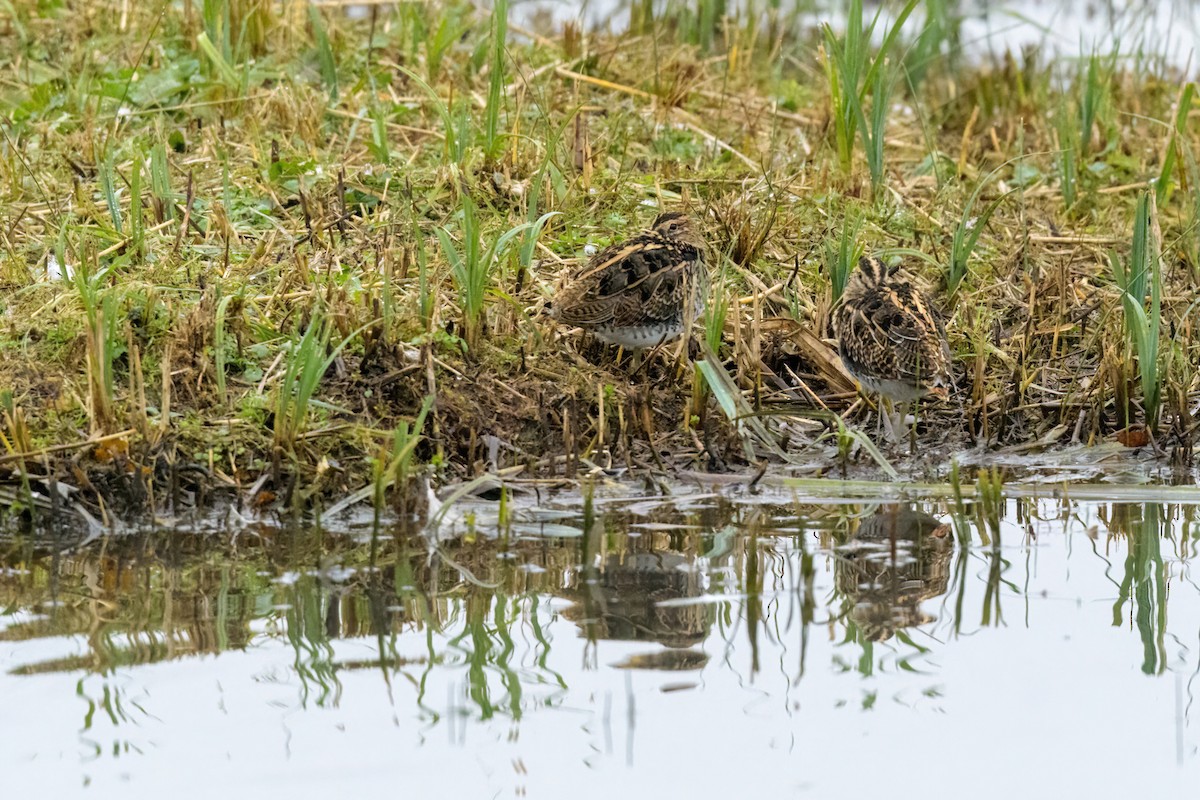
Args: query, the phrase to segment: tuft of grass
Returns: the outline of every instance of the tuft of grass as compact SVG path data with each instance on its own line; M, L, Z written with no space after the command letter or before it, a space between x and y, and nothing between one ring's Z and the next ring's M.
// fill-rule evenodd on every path
M462 8L454 4L440 6L441 16L436 25L432 26L432 35L427 35L424 39L426 53L425 60L427 80L431 83L436 82L440 77L444 59L450 49L469 29L469 23L463 20Z
M438 116L442 122L445 146L445 164L460 165L464 159L471 140L465 134L470 133L469 120L465 113L465 106L459 104L464 113L460 113L458 119L453 118L449 107L432 86L415 73L403 67L396 67L399 71L415 83L424 94L429 97Z
M1161 206L1169 200L1172 191L1175 186L1174 173L1177 169L1183 174L1192 173L1193 192L1200 188L1195 185L1195 169L1196 161L1188 142L1187 122L1195 97L1195 83L1187 82L1179 92L1170 138L1162 162L1162 166L1156 184L1156 203Z
M1055 128L1057 135L1056 145L1057 149L1056 157L1060 190L1062 194L1065 209L1069 211L1076 203L1079 178L1079 166L1081 147L1077 128L1068 109L1060 105L1055 114Z
M862 225L862 218L852 213L848 213L844 220L836 243L827 238L824 245L825 251L825 261L830 281L832 302L836 303L843 294L850 275L865 250L859 242L859 236Z
M461 209L462 217L459 231L462 241L462 250L457 246L449 230L444 227L437 228L436 233L444 256L450 264L452 280L458 293L462 328L462 337L469 351L476 350L483 328L483 316L485 300L493 282L493 269L504 257L515 238L528 230L535 236L553 214L547 213L533 223L525 222L508 229L495 238L487 248L483 246L477 206L469 194L464 194Z
M838 462L844 476L852 453L856 447L860 447L891 480L900 480L900 475L876 444L860 429L846 424L840 416L832 415L833 430L822 435L822 439L832 437L836 445Z
M506 0L494 0L491 17L491 42L489 68L489 87L485 111L484 151L488 160L494 162L500 155L504 147L501 133L500 116L505 96L504 91L506 84L506 46L508 5Z
M1154 431L1158 423L1161 401L1162 380L1159 371L1159 360L1162 294L1160 245L1154 230L1154 205L1151 193L1145 192L1139 198L1136 204L1133 238L1129 261L1125 263L1114 253L1110 253L1110 261L1115 281L1121 290L1126 336L1138 359L1143 405L1147 427ZM1146 307L1147 290L1150 294L1148 311Z
M36 505L33 499L33 493L25 458L25 454L34 453L34 444L24 411L17 403L11 390L0 390L0 445L3 449L2 453L13 460L19 483L17 490L6 498L4 505L0 507L0 520L4 520L5 512L14 514L29 513L30 522L36 522Z
M715 35L718 29L719 24L726 12L726 0L697 0L696 26L694 35L692 40L706 53L713 49Z
M974 215L975 208L983 192L992 180L999 175L1002 170L1020 159L1014 159L999 166L982 179L978 183L965 204L951 241L950 254L946 270L947 293L952 297L968 274L968 262L977 245L982 232L998 207L1016 188L1001 194L989 203L979 215Z
M27 421L23 409L16 403L11 390L2 390L0 394L0 421L3 425L0 429L0 442L3 446L6 453L10 455L32 452L34 448Z
M206 58L215 79L223 85L231 96L237 97L244 96L248 87L249 79L249 62L245 64L240 74L230 61L227 54L214 45L206 31L197 35L197 45Z
M215 381L221 403L227 402L226 370L227 350L226 336L227 332L226 322L231 303L236 300L240 301L240 298L233 295L227 295L217 302L214 321L213 345L215 368Z
M654 10L654 0L630 0L629 6L630 24L630 31L638 36L653 32L655 19Z
M385 505L387 489L391 488L397 493L400 500L402 517L406 515L408 488L416 449L423 437L426 420L435 402L434 395L426 395L413 422L401 419L393 433L389 449L382 452L373 461L373 506L375 510L377 528Z
M770 239L777 215L777 211L773 203L764 213L758 214L749 213L755 208L749 198L742 194L735 194L722 199L713 208L725 237L729 242L729 256L736 265L748 268L759 258Z
M1064 210L1069 213L1076 205L1080 189L1091 185L1091 180L1084 181L1089 175L1093 159L1098 155L1095 143L1106 139L1112 126L1112 85L1120 50L1115 50L1110 54L1104 55L1094 52L1083 61L1073 83L1065 87L1057 96L1052 115L1052 126L1055 139L1055 167L1064 203Z
M155 211L155 220L158 224L175 218L175 196L172 189L166 145L161 136L151 149L150 160L151 193L153 206Z
M381 103L373 102L368 111L371 122L371 136L366 144L373 158L385 167L391 163L391 154L386 113Z
M959 3L954 0L926 0L921 4L924 15L924 24L916 38L904 54L904 70L914 90L919 88L936 63L944 62L947 69L956 65L961 48L961 32L963 17Z
M319 68L323 83L331 101L336 102L339 94L337 63L329 37L322 12L318 6L310 4L308 8L310 24L316 51Z
M871 178L873 192L877 194L883 182L885 161L884 137L891 103L891 96L898 79L898 71L889 65L875 72L871 93L871 111L869 119L860 121L860 130L865 157Z
M846 33L839 38L828 23L823 26L825 53L823 64L830 94L835 144L839 163L844 173L850 173L853 167L853 152L856 135L861 134L874 189L878 190L883 178L883 129L886 122L891 89L895 82L894 70L888 66L887 58L905 22L917 6L917 0L910 0L902 7L890 29L885 33L878 50L872 50L871 41L882 12L882 6L867 27L863 27L862 0L851 0L848 12ZM864 109L868 92L872 95L872 115L869 123Z
M98 166L98 176L104 200L112 222L114 231L119 235L123 235L124 230L123 217L115 185L115 174L114 157L113 150L107 151L103 160Z
M223 61L230 64L242 64L252 57L266 52L268 33L273 26L277 16L270 3L259 0L202 0L201 15L204 31L200 34L210 43Z
M1088 57L1080 91L1078 118L1079 128L1077 137L1080 147L1080 156L1087 156L1093 150L1092 142L1098 132L1096 128L1098 124L1106 122L1111 111L1113 78L1119 57L1119 42L1111 53L1102 55L1094 51Z
M334 326L328 316L322 313L314 313L303 335L287 348L285 360L285 370L275 393L273 439L275 450L294 454L298 438L306 429L308 414L321 381L340 354L366 326L358 329L330 350L330 344Z
M413 226L413 236L415 243L415 258L417 265L417 282L416 307L422 333L431 333L432 329L436 298L432 289L429 266L424 237L414 221Z
M85 263L79 263L72 274L72 280L85 316L86 369L88 392L88 412L92 434L105 434L113 432L117 424L114 369L116 358L124 349L118 323L119 317L117 299L113 291L103 287L109 273L106 267L90 273ZM60 264L65 262L60 254Z
M705 341L708 351L715 354L719 352L730 307L730 302L727 279L727 261L722 258L722 266L717 278L708 294L708 299L705 305L704 319Z
M203 0L201 10L204 29L201 35L225 63L234 61L233 46L233 24L231 4L230 0Z
M142 181L143 159L139 152L133 160L130 172L130 244L135 260L140 261L145 257L145 229L142 199Z

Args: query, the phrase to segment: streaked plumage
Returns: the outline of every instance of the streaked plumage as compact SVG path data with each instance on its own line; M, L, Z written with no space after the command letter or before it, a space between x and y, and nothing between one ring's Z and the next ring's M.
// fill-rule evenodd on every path
M666 211L655 220L652 229L623 242L611 246L592 257L581 270L567 278L548 310L550 315L561 322L583 328L603 341L635 349L649 347L678 337L704 307L699 285L704 267L706 247L702 234L685 214Z
M924 294L894 269L890 270L877 258L864 256L850 278L831 320L843 364L866 391L880 395L887 400L904 404L930 394L946 399L952 383L950 352L941 315ZM894 438L894 428L889 418L883 416Z
M931 622L935 619L922 608L922 603L944 594L948 588L954 543L951 526L907 505L891 504L882 507L873 515L862 520L854 537L841 547L835 567L835 586L849 601L848 616L867 640L876 641L890 639L897 629Z
M946 397L951 383L951 356L941 315L924 294L894 270L888 270L880 259L864 256L850 278L832 320L840 355L846 368L867 390L897 402L908 402L929 394Z

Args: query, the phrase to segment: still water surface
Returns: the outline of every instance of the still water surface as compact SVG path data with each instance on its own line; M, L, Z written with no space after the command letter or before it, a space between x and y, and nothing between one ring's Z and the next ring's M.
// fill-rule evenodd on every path
M372 551L367 534L262 528L218 533L152 532L103 540L58 553L44 539L0 538L0 761L6 797L329 797L361 792L421 798L804 797L1111 797L1192 792L1200 775L1200 592L1190 568L1196 552L1197 508L1186 504L1085 502L1008 497L1000 503L813 501L777 488L762 494L701 489L648 497L627 486L599 487L589 508L577 493L520 502L503 538L493 538L496 504L478 500L436 553L417 538L384 538Z

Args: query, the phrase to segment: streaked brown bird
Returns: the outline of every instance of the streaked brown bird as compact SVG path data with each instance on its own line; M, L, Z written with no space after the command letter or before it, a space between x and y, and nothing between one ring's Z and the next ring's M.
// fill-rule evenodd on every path
M678 212L664 212L656 218L651 229L628 240L611 246L593 256L582 269L566 278L559 293L551 302L547 312L560 322L582 328L603 341L636 350L658 345L681 335L703 309L703 292L701 288L707 248L703 235L689 216Z
M895 268L889 269L879 258L863 256L852 274L833 314L832 323L842 361L864 390L881 396L886 403L899 403L901 421L908 404L927 395L947 399L952 382L951 356L941 315L926 296ZM881 410L881 423L886 422L890 439L897 441L896 426L888 414Z

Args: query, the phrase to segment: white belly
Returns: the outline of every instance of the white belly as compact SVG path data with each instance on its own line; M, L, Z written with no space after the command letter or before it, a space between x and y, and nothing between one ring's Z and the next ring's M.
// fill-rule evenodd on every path
M926 394L919 388L910 383L894 380L872 378L856 375L857 379L868 392L881 395L895 402L902 403L912 402Z
M629 349L639 349L651 347L677 338L683 331L683 324L676 325L665 325L652 328L597 328L590 330L594 336L602 341Z

